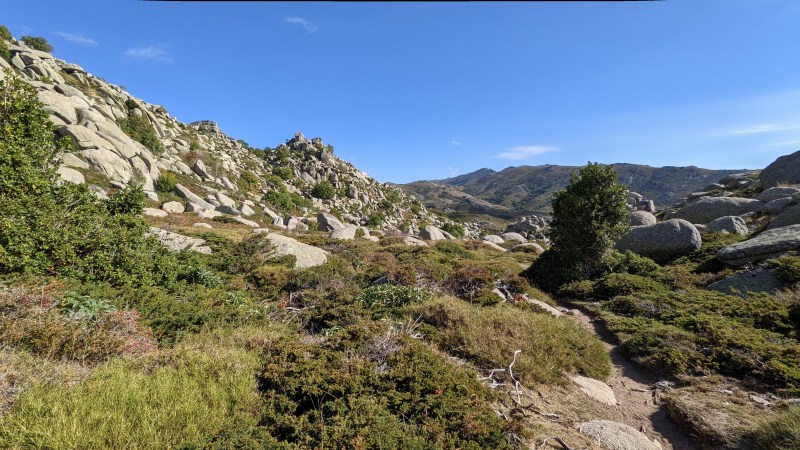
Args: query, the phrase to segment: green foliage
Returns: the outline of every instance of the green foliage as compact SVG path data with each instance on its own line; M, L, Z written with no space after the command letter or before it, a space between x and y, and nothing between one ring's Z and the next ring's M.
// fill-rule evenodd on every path
M298 208L309 208L314 205L309 199L299 194L288 191L282 183L278 185L278 189L267 191L263 198L264 201L269 203L281 212L290 213L294 211Z
M164 193L169 193L173 192L177 183L177 178L175 172L166 171L162 171L157 179L154 184L157 191Z
M550 235L552 246L539 257L525 274L534 283L545 290L554 291L563 284L593 277L602 272L608 265L608 259L615 240L625 234L629 228L625 189L622 185L618 184L616 174L610 166L590 163L573 175L570 184L563 190L555 194L552 201L553 213Z
M290 180L294 175L292 168L287 166L277 166L272 169L272 173L277 176L284 180Z
M336 194L334 187L328 181L323 181L316 184L313 188L311 194L315 198L328 200L334 198Z
M785 256L769 261L775 268L775 275L782 281L788 285L792 285L800 283L800 257L796 256Z
M381 212L374 212L367 217L366 226L370 228L379 228L385 219L385 215Z
M6 61L10 61L11 57L10 51L5 41L1 40L0 41L0 58L4 59Z
M664 285L643 276L624 273L612 273L594 282L594 297L601 299L610 299L622 295L626 295L643 293L650 294L664 292L667 290Z
M163 145L146 115L129 114L128 117L119 120L119 126L128 136L142 144L154 154L159 155L164 151Z
M52 46L45 38L36 36L22 36L21 38L22 42L32 49L50 53L55 49Z
M136 216L142 211L144 196L140 186L134 183L105 202L98 200L85 185L59 184L53 161L57 150L46 114L33 88L12 75L0 84L0 94L6 100L0 104L0 201L5 206L0 213L0 273L53 273L85 280L106 281L116 284L169 284L176 279L178 261L152 238L146 236L147 224Z
M0 40L7 41L12 41L13 37L9 30L6 26L2 25L0 25Z
M409 304L422 302L430 298L430 293L420 288L409 286L402 286L387 284L369 286L356 296L356 300L360 302L372 310L379 316L384 316L395 312L399 309Z
M463 238L465 235L465 230L462 224L455 223L446 223L442 226L442 230L448 232L456 238Z
M755 428L751 434L758 450L792 450L797 448L797 444L800 443L800 406L795 405L779 410L775 416L765 421Z
M59 306L65 311L78 314L85 317L95 320L103 314L112 312L116 310L115 306L107 301L100 299L96 299L86 295L80 295L74 292L70 292L59 302Z
M563 383L563 374L579 372L587 376L604 380L610 373L610 360L600 341L568 318L555 318L547 314L532 313L504 304L491 307L478 307L454 298L437 298L416 306L407 307L407 312L412 318L420 317L427 326L419 328L435 343L453 354L470 359L480 367L485 369L508 366L516 350L523 350L518 356L514 371L523 383Z
M259 179L256 174L249 170L242 172L237 184L239 188L245 191L251 191L259 188L260 183Z

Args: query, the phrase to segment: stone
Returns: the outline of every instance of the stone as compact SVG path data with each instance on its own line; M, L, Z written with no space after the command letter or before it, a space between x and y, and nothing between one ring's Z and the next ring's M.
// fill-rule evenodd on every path
M710 184L705 186L702 190L708 192L712 191L716 191L725 189L725 185L718 183L712 183Z
M727 264L734 265L743 265L750 262L772 258L780 255L788 251L800 249L800 224L767 230L751 239L721 248L717 253L717 259Z
M502 252L508 251L504 248L493 242L485 240L482 241L482 243L486 245L495 250Z
M254 221L253 221L239 217L233 217L233 221L234 220L240 223L254 228L258 228L262 226L261 225Z
M90 165L100 172L107 176L111 180L126 183L130 181L132 174L131 167L128 162L110 150L100 148L98 149L88 149L80 151L80 155L87 160Z
M532 242L524 243L514 245L509 248L509 251L515 252L528 251L535 253L533 254L540 255L545 251L543 247L536 243Z
M275 217L272 222L272 225L282 229L286 229L286 225L285 225L282 217L278 216L279 217Z
M198 176L205 180L213 180L213 177L211 176L202 160L198 159L193 166L192 169Z
M800 156L800 150L791 154L782 156L778 158L761 171L760 178L766 188L776 187L779 183L796 184L800 183Z
M745 220L738 216L725 216L714 220L707 224L706 230L710 232L719 232L742 235L747 235L749 231Z
M573 375L569 377L575 384L579 386L581 391L591 398L601 403L613 406L617 404L617 401L614 392L610 386L599 380L578 375Z
M796 205L786 209L782 212L776 217L770 223L767 228L770 229L775 229L792 225L796 225L800 224L800 205Z
M193 227L202 228L213 229L213 227L209 224L202 222L198 222L193 224Z
M736 188L739 182L750 179L756 172L749 171L751 172L744 172L732 174L725 177L718 182L726 188L730 189L732 188Z
M631 226L653 225L657 223L656 217L651 213L647 211L633 211L630 215L630 222Z
M344 228L344 226L338 218L333 215L329 213L324 212L320 212L317 216L318 230L327 232L332 231L339 229Z
M765 207L764 203L756 199L752 199L735 197L702 197L688 204L676 212L671 218L682 219L686 220L692 223L708 223L720 217L727 216L739 216L747 213L760 211Z
M77 184L85 183L85 179L82 173L69 167L63 165L58 168L57 172L61 179L65 181L70 183Z
M340 240L354 240L356 237L356 231L360 228L355 226L349 226L332 231L329 238Z
M426 225L420 232L419 234L422 239L429 241L435 241L446 240L446 238L440 229L432 225Z
M800 189L791 187L772 187L761 192L757 197L757 199L765 203L778 199L787 197L791 197L796 194L800 193ZM797 170L800 170L800 166L798 166Z
M285 220L284 224L287 230L300 232L304 232L308 231L308 226L298 219L294 217L289 217Z
M187 200L192 204L196 205L199 209L210 210L214 210L215 206L202 199L202 198L192 192L187 188L180 184L176 184L175 191L177 195ZM187 208L187 211L195 211L195 209L191 209Z
M280 219L280 216L276 213L270 209L266 207L263 207L263 212L274 221L276 219Z
M88 170L90 168L89 164L79 158L75 155L71 153L65 153L61 159L62 164L68 167L77 168Z
M747 270L707 285L706 289L712 290L724 293L735 293L739 295L746 296L748 292L766 292L773 293L781 290L786 286L775 276L773 268L761 267L754 270Z
M275 257L281 256L294 255L296 259L295 268L300 269L318 266L324 264L327 260L327 252L319 248L299 242L294 239L275 233L270 233L265 236L274 247L269 253Z
M161 209L169 213L182 213L186 210L182 203L175 201L169 201L161 205Z
M214 208L216 212L217 211L221 213L232 215L236 216L241 214L241 211L240 211L235 208L231 207L232 206L219 205Z
M208 209L199 209L201 210L197 210L197 213L198 217L206 219L212 219L223 215L222 213L214 210Z
M577 428L580 433L592 437L601 445L610 450L662 450L662 446L657 441L651 440L643 433L628 425L607 420L595 420L588 422L580 423Z
M247 217L251 216L255 214L255 212L250 206L245 203L242 203L240 207L241 214Z
M221 184L227 189L232 190L230 191L235 191L237 188L226 176L222 176L220 179Z
M403 238L403 242L405 245L414 246L428 246L428 244L427 243L423 241L410 236L406 236Z
M217 192L215 196L216 196L217 200L220 204L220 205L227 206L233 208L235 208L236 204L236 202L225 194L221 192Z
M40 90L37 94L38 98L43 104L45 110L58 117L68 124L76 124L78 120L75 108L69 98L52 91L46 90Z
M144 215L152 217L156 217L161 218L169 216L167 212L160 209L152 208L147 207L149 208L144 208L143 213Z
M483 240L486 241L496 244L501 244L505 242L504 239L499 236L495 235L486 235L488 236L484 236Z
M792 197L783 197L785 198L780 198L770 201L765 205L765 209L768 214L775 216L779 215L783 211L790 206L796 202Z
M520 234L515 232L507 232L500 235L500 237L505 241L514 241L522 243L528 242L526 238Z
M149 233L157 238L161 244L169 250L175 252L179 252L187 249L193 251L204 254L211 254L212 252L208 246L205 246L205 240L197 238L193 238L183 235L165 230L155 227L151 227Z
M680 219L672 219L653 225L632 227L629 233L622 237L616 244L617 249L622 252L629 250L633 252L653 259L658 262L663 262L689 253L700 248L702 240L699 231L688 221Z

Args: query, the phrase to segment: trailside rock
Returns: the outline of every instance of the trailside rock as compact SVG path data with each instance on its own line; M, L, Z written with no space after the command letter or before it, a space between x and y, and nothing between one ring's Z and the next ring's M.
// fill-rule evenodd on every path
M324 212L320 212L317 216L318 230L323 231L333 231L339 229L344 228L344 226L340 220L333 215L329 213Z
M509 251L514 252L530 252L534 253L538 255L542 254L545 250L542 246L538 244L533 242L523 243L514 245L509 248Z
M197 238L193 238L183 235L165 230L155 227L151 227L149 233L157 238L161 244L169 250L175 252L179 252L186 249L200 253L207 254L211 254L212 252L208 246L205 246L205 240Z
M486 240L484 240L480 242L494 249L502 252L506 252L508 250L504 248L493 242Z
M645 211L633 211L630 215L630 222L631 226L642 226L653 225L657 223L657 219L652 213Z
M616 422L605 420L594 420L589 422L585 422L578 425L578 431L583 434L590 436L596 439L598 443L610 450L662 450L662 446L656 441L651 440L643 433L628 425Z
M169 201L161 205L161 209L169 213L182 213L186 210L182 203L175 201Z
M327 252L319 248L299 242L294 239L274 233L266 234L266 237L272 244L275 248L270 252L275 256L283 256L292 255L296 257L295 268L306 268L318 266L324 264L327 260Z
M673 214L670 218L679 219L683 219L693 223L705 224L724 216L739 216L751 212L755 212L764 209L764 203L758 200L754 199L734 197L702 197L688 204Z
M368 229L364 227L348 226L346 227L332 231L330 235L331 239L346 240L354 240L357 236L358 230L361 230L363 234L362 237L366 238L370 237Z
M575 384L579 386L582 391L591 398L606 405L616 405L617 401L614 392L610 386L599 380L578 375L573 375L569 377Z
M160 209L152 208L147 207L143 209L143 214L146 216L162 218L168 216L167 212Z
M507 232L500 235L500 237L505 241L516 241L522 243L528 242L526 238L520 234L515 232Z
M780 214L768 225L768 229L776 229L792 225L796 225L800 224L800 205L797 205L790 208L786 209Z
M780 157L761 171L760 178L766 188L776 187L779 183L789 183L791 184L800 183L800 170L797 169L800 167L800 150L791 154Z
M724 247L717 252L717 259L727 264L736 265L742 265L749 262L771 258L791 250L800 249L800 225L792 225L768 230L751 239Z
M749 231L746 222L741 217L735 216L725 216L714 220L707 225L707 231L712 232L720 232L743 235L747 235Z
M440 229L432 225L427 225L421 230L419 234L421 238L425 240L434 241L445 240L446 238Z
M483 238L484 241L487 241L496 244L501 244L505 242L504 239L496 235L488 235Z
M406 236L403 238L403 242L405 245L414 246L428 246L428 244L423 241L410 236Z
M623 252L627 250L653 259L659 262L666 261L675 257L682 256L700 248L702 241L699 231L688 221L680 219L671 219L654 225L633 227L629 232L617 242L616 246L618 250Z

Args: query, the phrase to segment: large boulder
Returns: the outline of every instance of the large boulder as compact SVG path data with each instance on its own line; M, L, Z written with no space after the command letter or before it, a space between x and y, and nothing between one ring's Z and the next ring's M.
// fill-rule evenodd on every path
M589 397L603 404L615 406L617 402L614 392L608 384L598 380L578 375L573 375L568 377Z
M428 225L423 228L420 232L420 237L425 240L434 241L445 240L446 238L440 229L432 225Z
M82 173L76 170L63 165L58 168L57 172L61 179L68 182L75 184L80 184L85 182L85 179Z
M157 238L161 244L169 250L175 252L179 252L186 249L200 253L207 254L211 254L212 250L207 246L205 246L205 240L197 238L193 238L183 235L165 230L155 227L151 227L149 233Z
M800 224L800 204L786 209L782 212L769 224L768 229L775 229L792 225Z
M705 224L724 216L739 216L747 213L759 211L764 208L764 203L756 199L733 197L702 197L686 205L671 216L671 218L678 219L683 219L693 223Z
M776 216L780 214L787 208L793 205L796 201L791 197L785 197L769 201L765 206L766 212L771 215Z
M169 201L161 204L161 209L169 213L182 213L185 211L185 207L182 203L175 201Z
M725 216L714 220L707 225L706 230L710 232L719 232L742 235L747 235L749 231L745 220L737 216Z
M792 250L800 249L800 224L767 230L763 232L754 238L727 246L720 249L717 253L717 259L727 264L736 265L743 265L750 262L771 258Z
M344 226L340 220L332 214L324 212L320 212L317 216L318 230L323 231L333 231L339 229L344 228Z
M763 191L757 196L758 200L766 203L781 198L790 197L798 193L800 193L800 189L795 188L791 187L773 187ZM800 166L796 169L800 171Z
M671 219L654 225L633 227L629 232L617 242L616 248L623 252L627 250L653 259L660 262L666 261L689 253L700 248L702 241L699 231L688 221L680 219Z
M324 264L327 260L327 252L319 248L299 242L294 239L274 233L270 233L265 236L274 247L270 253L276 257L281 256L293 255L296 259L295 268L306 268L318 266Z
M518 242L523 243L527 242L527 239L519 233L513 232L507 232L500 235L500 236L503 240L507 242L510 241L514 241Z
M800 183L800 156L800 150L789 155L781 156L763 170L760 175L760 179L766 188L774 187L781 183L796 184Z
M578 425L578 429L580 433L590 436L596 439L599 444L610 450L662 450L662 446L657 441L651 440L643 433L628 425L616 422L605 420L594 420L589 422L585 422Z
M176 184L175 189L176 194L181 197L200 208L208 210L214 210L215 206L202 199L202 198L192 192L187 188L180 184ZM193 211L194 209L187 208L188 211Z
M497 244L501 244L505 242L504 239L496 235L488 235L483 238L484 241L492 242L490 243Z
M657 218L651 213L647 211L638 210L631 212L630 217L630 222L631 226L644 226L653 225L657 223Z

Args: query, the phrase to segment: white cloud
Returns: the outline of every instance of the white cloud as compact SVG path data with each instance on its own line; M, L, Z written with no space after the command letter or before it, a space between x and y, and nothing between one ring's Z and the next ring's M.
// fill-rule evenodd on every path
M451 167L452 166L447 166L446 168L450 177L454 177L458 175L460 175L461 171L457 168Z
M88 46L93 47L98 45L97 41L81 34L75 33L68 33L60 31L56 31L55 34L68 41L78 45Z
M800 129L800 125L796 124L791 125L787 124L780 124L775 123L771 124L765 124L743 128L731 131L731 134L735 135L739 135L767 133L785 131L791 130Z
M153 45L148 47L131 48L125 51L124 55L128 60L141 62L162 63L172 63L173 59L167 50L165 45Z
M300 17L287 17L282 20L286 23L294 25L300 26L305 29L308 34L312 33L317 31L317 26L313 23L307 20Z
M518 147L509 148L506 151L494 156L498 158L513 160L520 160L546 153L558 151L558 147L548 146L516 146Z
M464 145L460 142L455 140L452 140L451 143L452 145L459 146Z

